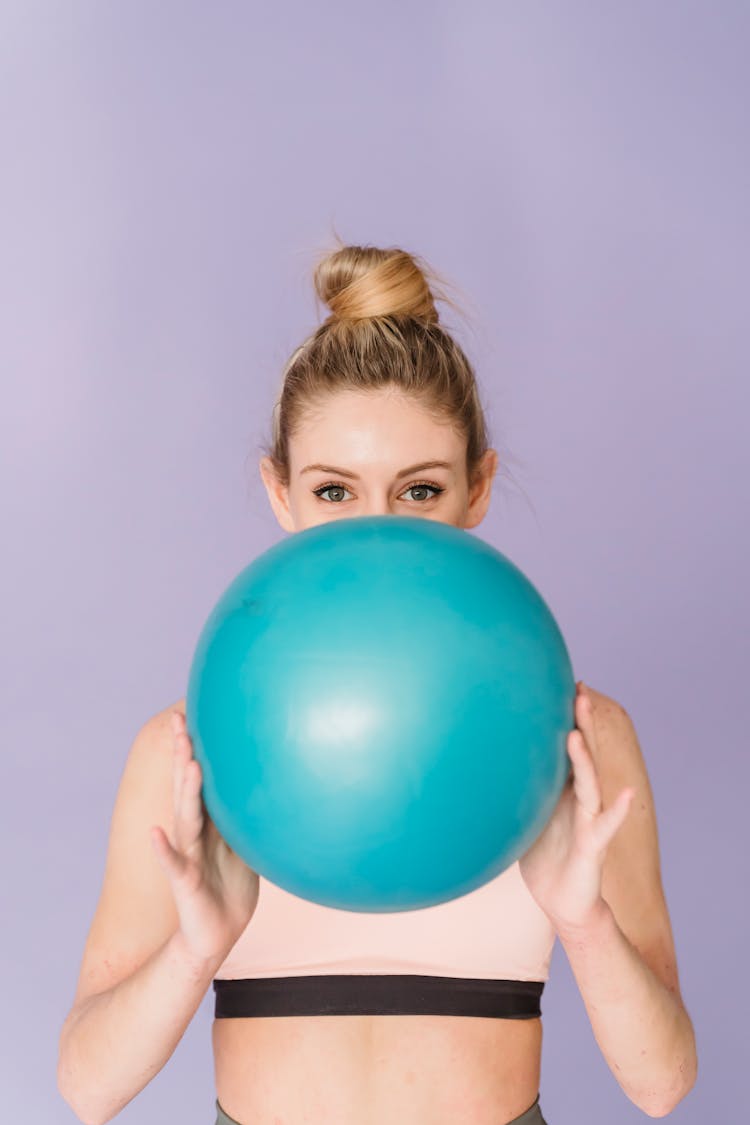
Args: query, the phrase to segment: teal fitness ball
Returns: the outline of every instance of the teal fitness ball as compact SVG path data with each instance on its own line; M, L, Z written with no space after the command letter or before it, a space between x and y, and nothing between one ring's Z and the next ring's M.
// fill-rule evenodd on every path
M411 515L339 518L295 533L258 556L232 581L204 624L193 656L186 698L187 728L203 774L202 795L209 815L227 844L256 872L288 892L326 906L360 912L393 912L433 906L473 891L503 871L526 851L547 824L568 777L567 734L574 726L575 683L566 644L548 606L526 576L503 554L465 529Z

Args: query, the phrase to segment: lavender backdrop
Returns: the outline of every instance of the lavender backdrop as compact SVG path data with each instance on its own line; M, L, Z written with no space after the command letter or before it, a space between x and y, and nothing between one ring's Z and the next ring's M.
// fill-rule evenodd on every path
M310 280L312 262L335 228L346 240L411 248L452 278L472 302L473 326L452 322L478 368L495 441L509 468L479 533L518 563L548 599L568 639L577 675L624 704L636 724L656 795L665 886L675 931L682 988L699 1040L699 1084L672 1116L681 1124L740 1119L745 1088L748 925L745 696L748 665L748 115L750 10L743 2L379 3L46 3L7 0L0 11L3 169L0 178L4 643L3 702L4 1009L0 1075L3 1120L66 1124L74 1117L56 1092L57 1038L75 986L83 944L100 888L112 804L129 746L143 721L184 693L192 647L211 604L243 565L280 537L256 471L280 371L287 356L318 321ZM542 1105L552 1125L642 1121L603 1061L564 955L557 945L545 999ZM213 1122L210 992L168 1065L121 1114L122 1123Z

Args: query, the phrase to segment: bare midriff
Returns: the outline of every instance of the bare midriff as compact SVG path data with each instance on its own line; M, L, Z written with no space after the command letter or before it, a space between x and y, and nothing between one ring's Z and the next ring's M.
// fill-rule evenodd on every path
M532 1105L539 1091L542 1033L541 1019L506 1019L469 1016L393 1015L327 1015L214 1019L212 1029L217 1098L224 1111L242 1125L391 1125L457 1125L506 1125Z

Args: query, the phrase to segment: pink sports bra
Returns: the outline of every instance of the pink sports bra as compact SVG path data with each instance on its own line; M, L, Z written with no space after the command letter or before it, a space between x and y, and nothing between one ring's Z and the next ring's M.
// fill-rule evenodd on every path
M293 895L261 877L259 899L254 916L214 976L215 1018L298 1014L417 1013L481 1015L508 1018L528 1018L540 1015L539 998L548 978L555 928L529 893L516 861L498 876L468 894L433 907L392 913L360 913L322 906Z

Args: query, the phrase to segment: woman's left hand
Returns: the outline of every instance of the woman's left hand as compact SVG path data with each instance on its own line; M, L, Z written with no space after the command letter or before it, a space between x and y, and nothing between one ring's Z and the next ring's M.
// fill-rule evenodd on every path
M567 746L573 772L568 778L558 803L545 828L519 861L520 871L531 894L553 923L559 934L576 933L595 918L603 902L601 894L602 872L607 847L627 816L635 790L631 786L622 790L608 809L603 810L600 784L592 754L597 748L590 693L579 681L575 705L576 728L569 732Z

